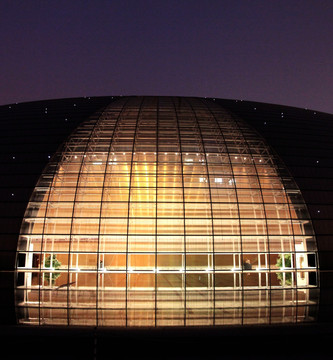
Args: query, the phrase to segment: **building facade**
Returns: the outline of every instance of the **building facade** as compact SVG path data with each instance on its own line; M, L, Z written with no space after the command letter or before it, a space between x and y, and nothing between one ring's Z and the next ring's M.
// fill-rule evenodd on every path
M205 326L296 323L315 323L331 319L332 204L332 150L330 140L333 116L303 109L231 100L171 97L134 97L68 99L1 106L4 136L2 156L3 160L1 270L3 297L2 322L29 325L77 325L123 327Z

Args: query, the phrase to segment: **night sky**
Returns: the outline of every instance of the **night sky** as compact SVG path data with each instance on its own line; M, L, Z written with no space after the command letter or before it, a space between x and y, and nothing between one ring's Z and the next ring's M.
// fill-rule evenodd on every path
M0 104L56 98L84 96L117 95L168 95L213 97L256 101L295 106L333 113L333 0L132 0L56 0L0 0Z

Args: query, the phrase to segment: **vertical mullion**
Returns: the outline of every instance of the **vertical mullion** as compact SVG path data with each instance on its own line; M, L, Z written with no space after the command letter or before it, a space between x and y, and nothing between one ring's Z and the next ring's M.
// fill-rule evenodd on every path
M267 242L268 260L269 286L269 318L270 322L272 321L271 317L272 303L272 295L271 274L270 253L270 238L269 236L268 225L266 207L264 200L261 183L260 184L260 179L251 149L251 148L238 122L236 117L231 114L231 116L239 130L246 144L253 162L254 168L255 170L258 183L260 192L260 196L262 201L264 211L265 219L266 230ZM258 253L258 248L257 251Z
M155 147L156 145L155 151L156 153L155 164L155 273L154 271L155 280L154 278L155 284L155 328L157 325L157 304L158 306L157 297L158 293L157 288L158 283L157 280L157 274L158 276L157 269L157 217L158 213L157 206L158 208L157 198L158 170L158 165L159 143L159 98L157 98L157 103L156 124L156 142Z
M96 326L98 326L99 316L98 318L99 298L99 271L100 271L99 267L100 239L101 221L103 201L103 198L105 190L105 184L106 180L108 163L114 139L114 135L116 132L119 120L121 117L124 108L128 101L128 100L123 104L122 108L119 112L113 128L112 135L110 135L110 142L107 153L106 158L106 162L102 187L100 208L99 215L98 235L97 252L96 269L97 267L96 276ZM108 107L104 112L108 118ZM101 120L108 123L109 119ZM112 176L112 174L109 175Z
M130 205L131 191L132 177L133 161L133 157L135 148L136 136L137 132L138 124L140 120L141 112L143 104L144 99L141 99L141 102L138 111L135 126L131 155L130 175L129 182L128 206L127 217L127 224L126 245L126 301L125 305L126 323L126 328L128 325L128 287L129 283L128 278L129 277L128 266L129 255L128 254L129 244L128 246L129 238L129 233L130 211Z
M244 309L244 280L243 282L244 275L242 263L243 251L243 244L242 229L240 215L239 202L238 193L235 180L234 182L233 180L233 187L235 191L235 195L236 199L238 216L240 243L240 257L238 258L240 262L241 268L241 291L242 297L241 295L242 307L242 318L241 320L243 325ZM207 103L201 100L202 102L206 107L209 111L215 122L219 130L221 136L226 147L227 155L229 162L231 170L232 178L235 179L235 177L229 149L228 145L226 141L225 136L221 127L215 115ZM236 279L236 284L237 282L237 277Z
M75 190L72 210L71 223L69 235L69 240L68 259L67 282L67 320L68 326L70 323L70 316L69 312L70 306L70 292L69 287L70 279L69 281L70 273L70 260L71 252L72 238L73 224L75 207L78 188L85 157L88 149L89 144L94 134L99 123L100 117L101 117L104 110L103 108L103 110L98 116L95 121L95 122L92 126L90 134L87 138L86 141L85 149L84 149L80 166L77 177Z
M47 213L50 199L51 193L53 187L53 183L59 167L59 160L57 166L54 167L54 169L50 183L49 190L45 207L45 211L42 230L40 257L39 266L39 273L40 279L39 277L38 296L38 314L39 318L38 320L38 324L41 325L41 292L42 294L41 288L44 284L40 281L43 280L42 266L45 260L45 258L42 262L43 256L43 249L46 223L47 217ZM58 149L56 155L60 153ZM51 160L48 165L52 162L54 157ZM25 280L24 282L24 288L25 286ZM29 253L30 255L30 251L29 249Z
M207 174L208 184L209 193L211 218L212 242L212 253L213 275L213 314L214 312L213 321L213 325L215 325L216 311L215 284L215 258L214 260L215 254L215 237L214 233L213 214L212 200L210 179L208 166L206 149L205 148L202 133L201 127L195 110L190 101L188 101L188 103L194 115L194 118L196 122L196 127L200 135L201 149L205 157L205 165ZM211 275L209 272L207 276Z
M298 311L298 306L299 308L298 300L298 293L297 274L297 267L296 256L297 254L296 249L296 245L295 234L293 224L293 218L292 218L290 205L289 198L286 190L284 185L284 191L287 201L288 211L290 219L292 234L293 240L294 254L292 254L291 253L291 258L294 264L293 265L295 272L294 271L295 277L295 285L294 285L296 289L295 288L296 304L296 315L295 319L297 323ZM282 182L284 184L283 178L281 176ZM284 253L283 256L283 262L285 261L284 257ZM294 261L293 259L293 255L294 255Z
M186 288L186 238L185 213L185 200L184 177L184 172L183 168L184 168L183 156L182 145L182 141L180 131L178 114L176 105L175 100L177 99L178 102L180 107L181 98L176 98L176 99L172 98L172 101L174 109L174 113L177 124L178 139L181 164L181 170L182 188L183 210L183 235L184 239L183 243L184 249L183 248L184 258L184 266L182 274L182 284L184 280L184 326L186 326L187 301L186 297L187 293ZM183 266L183 262L182 260L182 264Z

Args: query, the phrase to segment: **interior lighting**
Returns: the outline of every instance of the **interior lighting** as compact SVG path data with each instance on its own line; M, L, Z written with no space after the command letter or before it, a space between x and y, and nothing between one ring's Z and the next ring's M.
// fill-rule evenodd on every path
M309 281L310 276L297 277L298 287L287 285L285 275L278 280L281 269L275 266L278 256L286 251L293 252L294 267L307 274L308 239L305 224L311 229L311 224L307 219L293 220L293 230L284 224L307 209L289 201L290 191L270 192L267 201L278 204L282 202L289 212L277 211L278 219L269 220L272 226L267 227L266 218L259 218L257 209L266 207L262 198L253 196L258 191L250 180L255 177L246 167L246 163L265 163L265 170L256 174L257 179L282 189L283 179L277 175L271 179L266 177L264 172L273 172L276 165L274 155L261 143L260 136L251 144L241 140L247 136L246 123L238 128L235 120L227 114L216 114L217 122L226 122L225 142L234 144L232 154L219 147L224 129L217 129L216 138L210 140L217 151L210 154L197 146L206 143L200 140L200 128L196 127L195 113L188 110L179 113L191 124L183 138L190 153L181 148L181 139L170 140L170 159L167 155L164 139L151 139L149 146L156 146L149 151L145 138L129 139L126 131L128 124L121 122L115 124L113 116L122 109L110 107L115 114L105 112L92 127L90 122L82 123L57 158L51 158L58 161L54 168L47 167L35 189L24 218L17 251L20 258L17 264L20 275L17 279L17 308L18 322L24 324L64 324L102 326L176 326L242 323L244 316L233 299L252 289L254 303L263 296L269 299L271 288L288 289L292 296L283 297L276 320L285 322L290 317L284 309L289 309L291 298L298 300L298 293L302 292L298 305L316 284ZM191 100L198 108L198 117L202 116L202 132L209 133L217 124L209 109L203 110L201 101ZM226 293L223 302L233 316L212 318L217 304L210 294L215 291ZM253 312L248 322L268 323L271 319L264 303L265 310ZM252 276L242 279L242 261L248 258L252 264ZM145 111L136 120L137 129L148 122L158 127L158 119L144 119ZM96 314L107 309L115 309L121 316L106 315L97 320ZM177 109L170 105L169 111L177 130ZM210 155L209 176L203 167L193 166L194 162L205 165ZM229 172L233 168L244 175L240 182ZM265 250L269 235L276 240L273 248ZM51 254L54 269L42 267ZM60 285L68 289L63 294L54 292ZM131 152L124 145L132 140L135 146ZM139 164L131 166L130 157L136 159L136 148ZM238 215L231 220L229 214L237 214L238 202L242 203ZM109 165L104 176L98 173L105 164ZM52 273L56 277L54 286L48 282ZM179 297L193 299L184 303L179 301ZM212 273L217 274L216 282L212 281ZM159 311L160 300L163 304L163 312ZM106 294L102 301L98 300L100 294ZM106 143L111 145L110 151L106 151ZM95 189L84 188L85 183ZM150 101L141 106L152 106ZM233 164L223 165L229 159ZM133 98L135 109L139 106ZM82 159L85 166L78 166ZM303 236L293 237L294 232ZM82 132L82 140L76 137ZM265 235L260 232L266 226ZM300 319L296 310L296 321ZM179 315L184 314L182 323ZM159 297L156 303L156 290ZM261 152L265 158L259 158ZM270 285L266 280L270 276Z

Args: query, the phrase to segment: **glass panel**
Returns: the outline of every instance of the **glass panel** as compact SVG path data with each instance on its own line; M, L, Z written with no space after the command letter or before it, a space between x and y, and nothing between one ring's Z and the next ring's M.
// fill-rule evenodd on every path
M22 223L17 249L16 296L17 320L22 324L109 326L198 326L256 324L308 321L314 318L311 314L318 301L317 252L313 228L302 195L284 165L272 152L261 137L242 120L230 114L212 100L192 98L120 97L98 114L80 124L43 172L33 192Z

